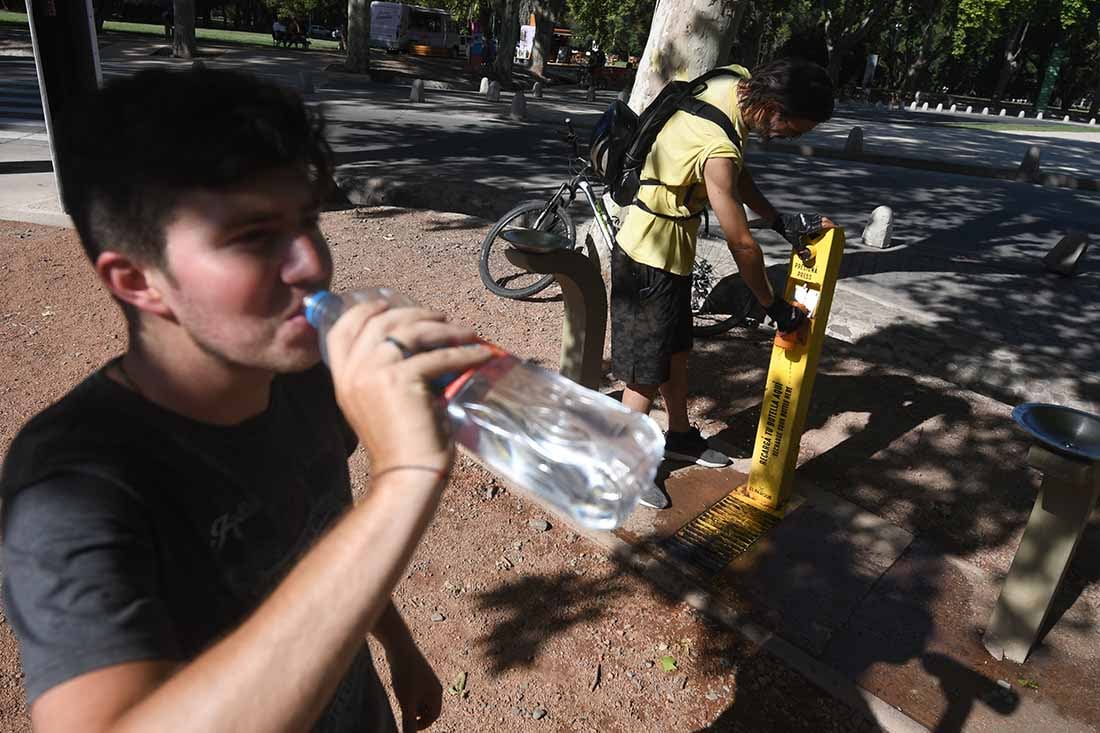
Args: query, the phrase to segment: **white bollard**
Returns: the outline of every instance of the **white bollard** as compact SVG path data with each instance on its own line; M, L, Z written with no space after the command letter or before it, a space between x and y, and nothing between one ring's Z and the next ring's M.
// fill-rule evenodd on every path
M921 111L926 111L930 108L928 102L924 102L921 107Z
M851 130L847 139L844 150L845 154L850 154L859 155L863 153L863 131L861 127L855 125Z
M983 115L987 115L990 113L990 109L987 107L983 107L981 114Z
M1041 111L1039 111L1036 116L1036 120L1040 120L1044 119L1044 113Z
M913 101L910 106L910 110L912 111L916 111L917 109L917 102Z
M532 93L534 98L539 99L543 98L543 82L534 82Z
M967 106L966 111L967 114L969 114L973 112L973 107L971 106Z
M424 90L424 82L420 79L415 79L412 84L410 92L409 101L416 103L422 103L425 101Z
M1018 114L1018 119L1024 119L1026 116L1025 111L1020 111Z
M870 218L863 232L862 239L864 244L882 249L888 248L891 244L894 215L891 208L887 206L879 206L872 211Z
M499 102L501 89L500 84L493 80L489 85L488 91L486 97L488 101L495 102Z
M935 111L940 112L942 112L944 108L942 103L938 103L936 108Z
M479 90L479 94L483 96L487 96L489 92L490 86L490 80L486 77L482 77L480 84Z
M949 111L953 113L957 111L957 106L956 104L952 104L949 110Z
M1070 122L1070 118L1069 115L1065 115L1063 119L1063 122L1066 123Z
M1088 124L1091 126L1095 126L1097 123L1097 119L1095 118L1091 118Z
M524 122L528 119L526 101L523 91L517 90L513 96L511 105L510 118L514 121Z
M1007 112L1006 108L1002 108L999 113L999 116L1004 117L1006 116Z

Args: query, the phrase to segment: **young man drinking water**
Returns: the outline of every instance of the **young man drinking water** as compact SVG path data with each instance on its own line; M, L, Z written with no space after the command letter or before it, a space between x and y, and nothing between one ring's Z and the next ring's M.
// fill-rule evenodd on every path
M3 462L3 602L20 645L33 725L37 731L397 730L366 644L367 633L382 642L405 731L427 727L440 713L442 687L389 598L437 505L454 456L428 382L487 360L473 333L428 310L359 305L344 315L327 338L332 372L320 365L317 335L303 318L303 298L332 279L332 258L318 227L319 206L331 183L331 154L320 122L294 95L249 76L209 70L194 72L147 71L109 84L89 101L62 134L65 200L97 276L126 314L129 348L23 427ZM371 457L371 480L367 497L352 507L347 457L360 440Z

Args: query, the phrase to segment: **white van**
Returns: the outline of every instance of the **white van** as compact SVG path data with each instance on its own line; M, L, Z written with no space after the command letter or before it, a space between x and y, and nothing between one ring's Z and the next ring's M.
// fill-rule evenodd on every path
M371 3L371 18L370 45L394 52L406 52L411 51L439 55L462 56L466 50L466 39L447 11L376 0Z

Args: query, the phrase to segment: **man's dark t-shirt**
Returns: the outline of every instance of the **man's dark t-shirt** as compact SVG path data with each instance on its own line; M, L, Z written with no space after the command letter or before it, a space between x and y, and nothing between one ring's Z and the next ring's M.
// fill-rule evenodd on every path
M97 372L29 423L15 439L3 465L3 603L19 639L29 703L54 685L101 667L137 660L190 660L242 622L273 589L308 548L352 504L347 459L357 442L338 410L328 372L321 366L303 373L275 378L267 411L231 428L200 423L161 408ZM396 726L365 643L318 724L318 731L392 731Z

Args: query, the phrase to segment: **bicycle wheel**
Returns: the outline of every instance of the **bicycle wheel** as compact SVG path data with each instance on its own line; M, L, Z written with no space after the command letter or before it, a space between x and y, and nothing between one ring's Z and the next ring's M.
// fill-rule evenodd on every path
M703 337L718 335L744 323L752 313L757 301L741 277L730 253L724 242L700 240L697 245L696 255L692 276L692 295L693 335Z
M483 240L479 264L479 271L482 282L492 293L504 298L519 299L530 297L542 291L554 281L553 276L528 272L513 265L506 259L504 251L510 245L500 237L503 232L517 228L533 228L540 215L547 207L546 202L526 202L515 207L499 219ZM575 246L576 233L574 224L564 208L558 206L547 215L539 229L559 235Z

